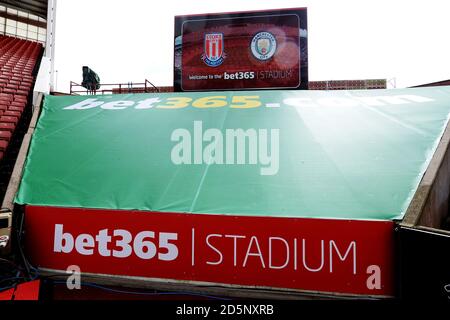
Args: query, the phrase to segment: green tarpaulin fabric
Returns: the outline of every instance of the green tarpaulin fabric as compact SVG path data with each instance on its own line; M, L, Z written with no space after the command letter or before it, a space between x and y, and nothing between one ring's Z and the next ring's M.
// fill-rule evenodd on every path
M447 123L450 112L450 87L434 88L352 91L269 91L181 93L86 96L47 96L31 144L16 202L20 204L51 206L114 209L132 209L149 211L292 217L381 220L401 219L436 148Z

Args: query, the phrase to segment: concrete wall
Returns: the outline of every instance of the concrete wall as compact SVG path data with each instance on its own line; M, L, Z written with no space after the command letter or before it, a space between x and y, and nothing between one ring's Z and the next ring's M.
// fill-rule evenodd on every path
M419 226L437 229L440 229L444 227L449 216L450 182L450 157L449 153L450 135L450 124L448 124L436 151L422 179L402 222L400 224L401 226L412 227Z

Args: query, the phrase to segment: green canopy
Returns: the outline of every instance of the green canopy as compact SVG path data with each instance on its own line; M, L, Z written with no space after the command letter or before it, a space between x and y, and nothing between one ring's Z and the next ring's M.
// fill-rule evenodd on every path
M265 216L379 220L401 219L435 150L448 121L450 109L450 87L357 91L255 91L191 93L170 93L88 96L47 96L33 137L16 202L27 205L196 213Z

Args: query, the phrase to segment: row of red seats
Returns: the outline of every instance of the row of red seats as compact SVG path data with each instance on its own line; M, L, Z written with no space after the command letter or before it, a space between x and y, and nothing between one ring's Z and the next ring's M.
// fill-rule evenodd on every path
M25 50L29 48L34 48L39 46L39 44L35 42L31 42L27 40L20 39L8 36L1 36L2 38L0 41L0 55L2 55L8 52L11 52L15 54L17 53L21 55L22 55Z
M7 36L0 36L0 160L2 159L7 150L13 136L16 128L28 103L28 97L32 89L34 78L33 73L42 48L40 43L25 40Z

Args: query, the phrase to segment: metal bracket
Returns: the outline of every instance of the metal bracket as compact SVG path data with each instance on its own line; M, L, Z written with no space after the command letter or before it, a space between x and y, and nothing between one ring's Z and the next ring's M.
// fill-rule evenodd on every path
M11 233L12 217L12 213L10 210L6 210L2 209L1 211L0 209L0 226L4 226L0 228L0 256L5 256L9 254L11 250Z

